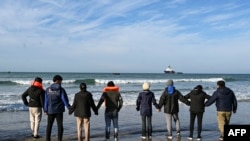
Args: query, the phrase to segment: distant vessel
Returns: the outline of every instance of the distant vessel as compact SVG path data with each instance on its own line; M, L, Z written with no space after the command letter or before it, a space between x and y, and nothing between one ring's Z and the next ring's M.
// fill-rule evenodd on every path
M176 73L174 69L171 68L171 66L169 66L163 71L166 73L175 74Z

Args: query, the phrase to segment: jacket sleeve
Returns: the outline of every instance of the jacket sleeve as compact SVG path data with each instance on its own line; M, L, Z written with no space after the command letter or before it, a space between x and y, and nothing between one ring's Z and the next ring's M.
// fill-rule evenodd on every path
M22 95L22 99L25 106L28 106L27 95L28 97L28 88Z
M75 95L72 106L70 107L68 112L70 115L75 111L76 103L77 105L76 99L76 95Z
M190 101L188 101L178 90L178 98L179 100L187 105L190 105Z
M123 105L123 99L120 93L119 94L119 101L118 106L118 110L119 112L122 107Z
M141 100L141 94L139 92L139 94L136 101L136 110L139 111L140 110Z
M67 108L68 110L71 106L69 103L68 97L65 90L63 89L61 94L61 98L64 104Z
M159 109L159 106L156 101L154 93L153 92L152 102L156 109Z
M105 99L104 94L106 93L103 93L97 105L97 109L99 109L104 101Z
M43 109L44 107L44 112L47 113L48 111L48 98L47 91L45 91L44 98L44 105Z
M237 109L237 100L233 91L232 90L233 96L233 111L236 111Z
M44 107L44 104L45 92L44 90L41 90L40 99L41 106Z
M98 111L97 106L95 105L93 97L91 93L89 93L89 102L92 109L96 114Z
M166 96L165 91L164 91L161 96L159 102L159 109L161 109L161 108L165 103L166 100Z
M212 96L205 102L205 106L210 106L211 105L216 101L217 97L218 97L216 92L214 92Z

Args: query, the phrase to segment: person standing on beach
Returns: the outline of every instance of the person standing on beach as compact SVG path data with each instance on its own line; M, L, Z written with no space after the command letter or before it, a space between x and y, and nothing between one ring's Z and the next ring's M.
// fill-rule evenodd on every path
M89 141L90 133L90 126L91 108L96 113L94 114L98 115L97 107L96 106L93 99L92 94L88 91L87 90L87 86L85 83L81 83L80 86L80 90L77 94L76 92L73 103L70 109L69 108L69 112L70 116L74 111L74 116L76 117L77 127L78 141L83 141L82 133L82 129L84 125L85 138L85 141Z
M114 136L115 140L118 140L118 133L119 129L118 122L118 114L121 109L123 105L123 100L119 91L119 87L115 85L113 81L109 81L103 91L103 93L98 103L97 108L98 109L100 108L103 102L105 102L105 107L106 105L105 112L105 124L106 122L105 137L108 141L110 137L111 120L112 121L113 121L114 132Z
M155 96L153 92L149 90L150 88L150 84L146 82L142 84L142 87L143 91L139 93L138 97L136 101L136 110L141 112L140 113L142 122L142 133L141 135L142 139L146 139L146 134L149 139L153 138L152 137L152 103L157 109L159 108L155 98ZM146 132L147 130L147 134Z
M193 140L193 136L194 126L195 118L197 117L198 124L197 129L197 140L201 140L202 123L203 115L204 111L205 113L205 100L209 99L211 96L205 93L202 89L202 85L198 85L186 95L184 96L185 98L190 100L190 134L188 139L191 140Z
M205 103L205 106L209 106L215 102L216 102L217 113L217 117L218 127L221 134L220 138L218 139L223 140L224 140L224 125L229 125L232 112L235 113L236 113L237 107L237 100L233 91L229 88L225 86L225 81L221 80L217 82L217 89L213 94L211 98Z
M168 134L168 139L172 139L172 118L173 118L176 125L177 137L180 137L180 121L178 116L179 110L179 105L178 100L186 104L189 104L189 101L185 99L181 92L174 87L174 83L173 80L168 80L167 82L167 86L162 94L160 98L159 105L159 112L161 108L164 104L164 111L166 115L166 119Z
M36 77L29 88L22 94L22 98L24 105L28 106L29 108L30 126L30 127L32 131L32 137L36 139L41 137L38 134L39 129L42 116L42 110L44 99L44 92L45 92L43 88L42 81L43 81L42 78L38 77ZM29 101L28 103L27 97L29 97Z
M60 75L56 75L53 77L53 81L54 83L49 86L46 90L45 93L44 112L48 115L46 133L46 141L51 141L51 132L54 121L56 118L58 130L58 141L62 141L63 131L63 114L65 111L65 105L69 110L70 106L67 94L65 90L61 85L63 79Z

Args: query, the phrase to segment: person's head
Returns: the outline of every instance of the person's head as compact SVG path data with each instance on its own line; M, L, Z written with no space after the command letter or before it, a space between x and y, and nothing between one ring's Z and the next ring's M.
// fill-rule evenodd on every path
M193 89L200 91L202 91L203 88L202 85L198 85Z
M168 86L173 86L174 84L173 80L169 79L171 80L168 80L166 84L168 88Z
M58 75L55 75L53 78L53 82L56 83L61 83L63 79L62 76Z
M144 82L146 83L143 83L142 88L144 90L149 90L150 88L150 84L148 82Z
M33 80L36 82L42 83L43 80L41 79L43 78L37 77Z
M217 86L220 87L225 87L225 81L221 80L220 80L218 81L217 82Z
M114 82L113 81L109 81L107 84L108 87L112 87L115 86Z
M87 88L87 87L86 83L80 83L80 84L79 88L80 86L80 90L86 90Z

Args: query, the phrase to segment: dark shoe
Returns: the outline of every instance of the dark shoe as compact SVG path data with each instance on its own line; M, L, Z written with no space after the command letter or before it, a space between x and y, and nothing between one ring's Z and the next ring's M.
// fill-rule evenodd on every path
M38 135L32 137L35 139L39 139L41 137Z

